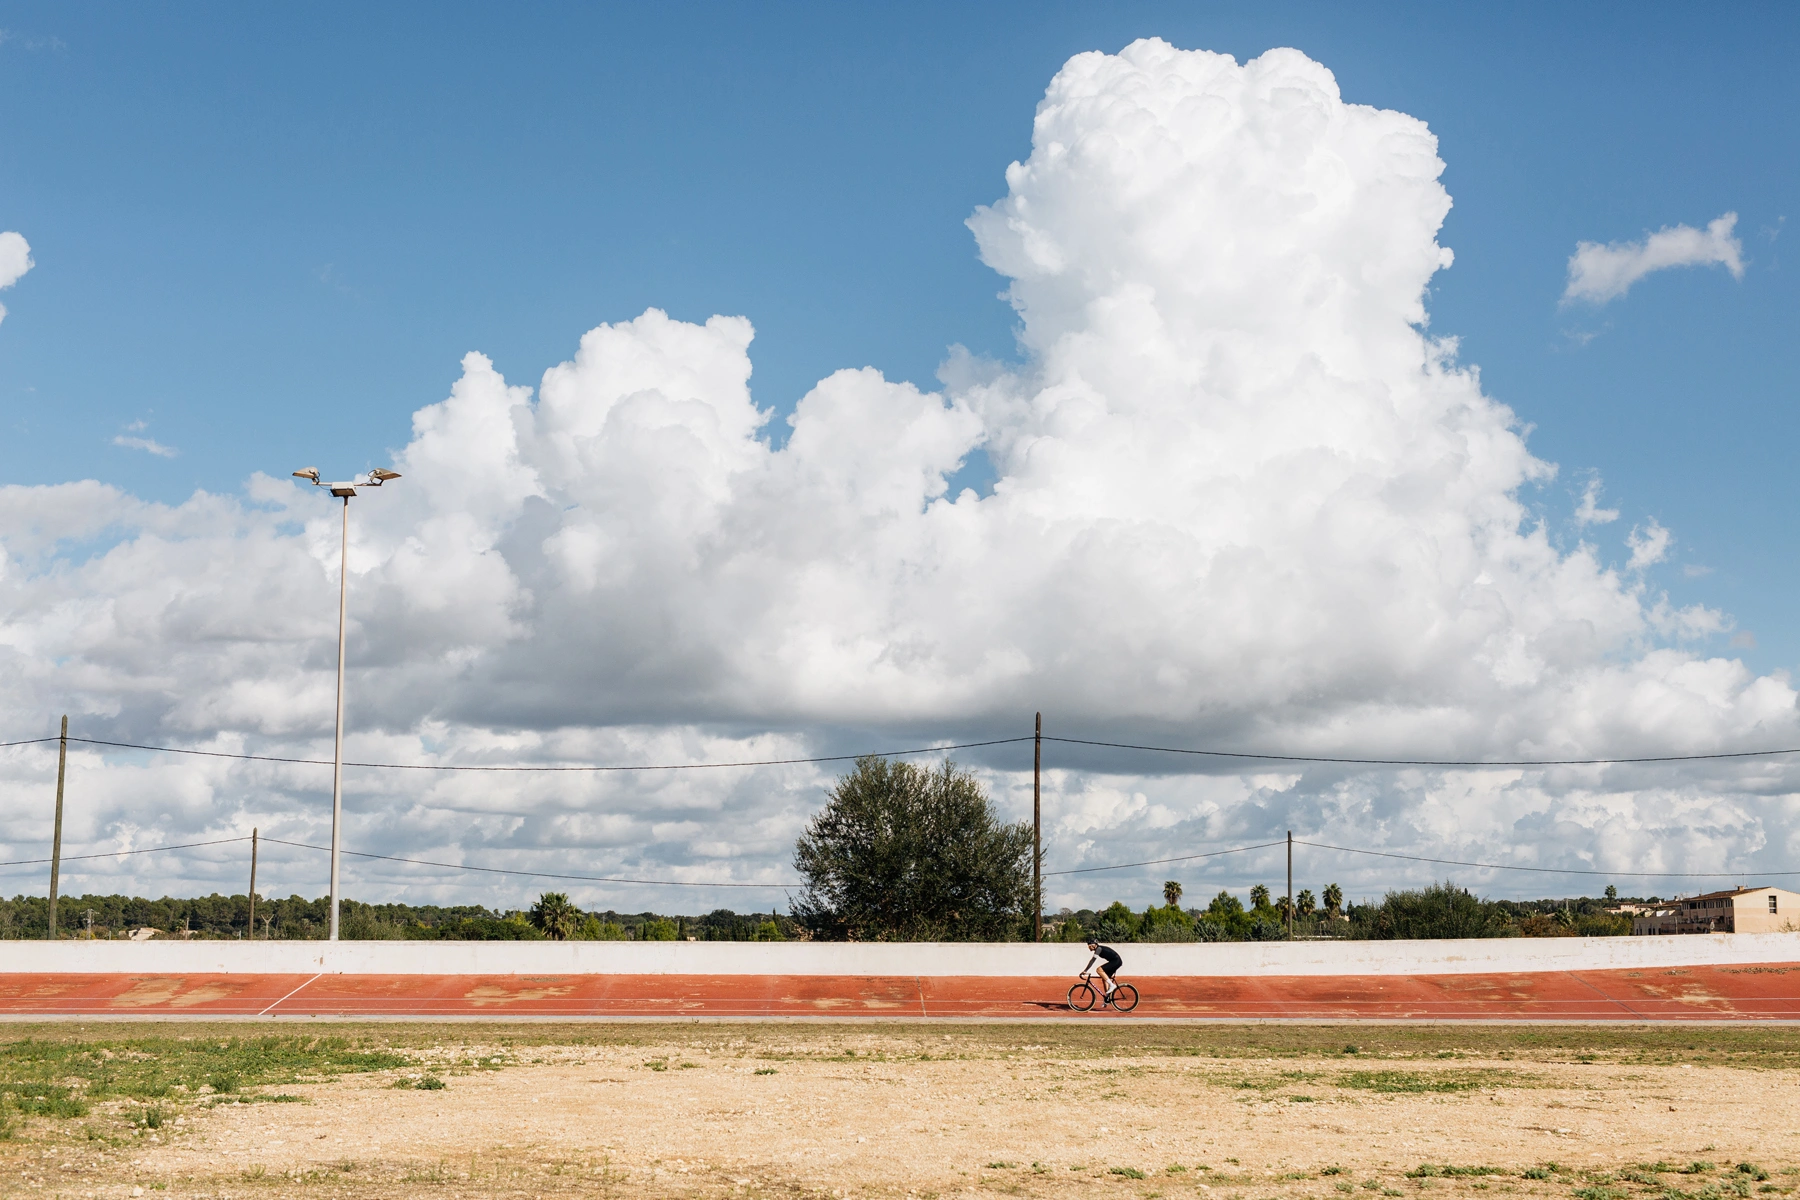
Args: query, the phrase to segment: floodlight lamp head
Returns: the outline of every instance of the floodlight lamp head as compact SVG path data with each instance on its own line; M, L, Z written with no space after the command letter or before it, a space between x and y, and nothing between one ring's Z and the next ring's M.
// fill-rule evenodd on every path
M306 479L312 481L316 486L320 481L320 475L317 467L308 467L292 472L294 477Z
M386 481L401 478L399 473L386 469L378 468L370 470L369 475L370 482L375 486L379 486Z

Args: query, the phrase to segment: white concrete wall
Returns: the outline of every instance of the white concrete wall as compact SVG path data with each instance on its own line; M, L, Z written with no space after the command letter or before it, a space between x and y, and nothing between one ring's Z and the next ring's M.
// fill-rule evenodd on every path
M0 941L0 973L190 973L496 974L627 974L929 976L1072 976L1088 961L1085 946L1054 944L899 944L671 942L246 942L233 940L135 943L99 941ZM1124 977L1382 974L1461 974L1646 968L1764 963L1800 963L1800 932L1645 937L1124 945Z

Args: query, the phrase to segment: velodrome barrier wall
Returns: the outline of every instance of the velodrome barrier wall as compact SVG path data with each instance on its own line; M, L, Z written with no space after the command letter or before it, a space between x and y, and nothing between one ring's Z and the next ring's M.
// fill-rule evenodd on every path
M737 976L1040 977L1073 975L1088 961L1085 946L1063 944L735 942L252 942L231 940L127 942L73 941L0 941L0 974L176 974L521 975L588 974ZM1122 946L1126 977L1413 975L1524 973L1800 962L1800 933L1595 938L1524 938L1423 941L1137 944Z

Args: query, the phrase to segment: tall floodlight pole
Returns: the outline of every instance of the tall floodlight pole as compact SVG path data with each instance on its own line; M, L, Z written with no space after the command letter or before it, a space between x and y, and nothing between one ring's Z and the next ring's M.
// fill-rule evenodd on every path
M340 838L342 803L342 769L344 732L347 578L348 501L357 494L356 487L378 487L401 476L396 472L384 469L375 469L360 477L344 482L323 482L316 468L309 467L292 473L296 477L310 480L315 486L327 487L333 496L342 499L342 517L335 734L334 738L329 941L339 940L340 880Z

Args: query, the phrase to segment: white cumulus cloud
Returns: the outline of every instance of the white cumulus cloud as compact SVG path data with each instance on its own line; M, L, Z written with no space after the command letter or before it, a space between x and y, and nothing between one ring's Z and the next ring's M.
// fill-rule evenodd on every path
M22 235L13 231L0 232L0 290L10 288L35 265L30 255L30 247ZM4 319L6 312L4 306L0 304L0 320Z
M1327 68L1290 49L1245 62L1150 40L1069 60L1037 109L1030 157L1006 169L1007 193L969 219L982 259L1006 277L1021 325L1017 364L950 355L935 392L861 368L836 372L797 401L779 450L749 391L753 326L740 316L687 324L657 310L595 328L531 389L471 352L447 399L416 412L396 483L351 501L350 758L445 763L759 761L1023 733L1042 709L1048 733L1158 744L1376 757L1579 758L1793 744L1796 692L1701 648L1725 618L1651 594L1638 572L1667 552L1669 532L1650 523L1624 567L1554 544L1521 495L1554 475L1448 342L1426 335L1426 285L1452 258L1435 237L1450 204L1433 135L1418 118L1345 102ZM330 756L339 510L313 489L259 475L239 494L153 505L96 482L0 489L0 713L13 737L61 712L99 736L306 757ZM1272 776L1234 764L1101 752L1051 743L1046 812L1053 869L1199 852L1293 830L1326 842L1566 867L1700 870L1782 853L1798 839L1792 769L1778 763L1396 772L1317 764ZM347 839L360 850L551 871L764 884L788 879L792 841L835 767L827 764L701 772L542 776L351 772ZM82 748L72 840L109 848L249 829L316 844L328 818L328 771L292 764L101 756ZM1186 877L1190 890L1275 880L1273 860L1227 859L1142 876L1057 876L1050 902L1153 897L1163 878ZM493 891L449 872L359 862L350 893L520 900L531 880ZM106 887L230 887L241 854L132 860L107 868ZM781 894L706 889L689 898L577 883L583 903L756 908ZM1027 747L973 753L1008 812L1030 811ZM1356 896L1399 878L1394 864L1313 856ZM272 887L318 894L318 856L274 848ZM43 788L48 753L0 750L7 786ZM992 493L950 492L948 481L977 448L995 465ZM9 826L10 858L41 842L48 813ZM1507 893L1576 883L1463 878Z
M1740 280L1744 273L1741 241L1733 235L1738 214L1728 212L1709 223L1704 230L1685 225L1666 226L1642 240L1607 243L1580 242L1568 263L1568 279L1563 296L1564 302L1579 301L1601 304L1624 295L1636 282L1652 272L1678 267L1720 265Z
M1606 524L1617 520L1621 512L1615 508L1607 509L1599 507L1600 481L1596 478L1590 478L1586 485L1574 515L1577 525Z

